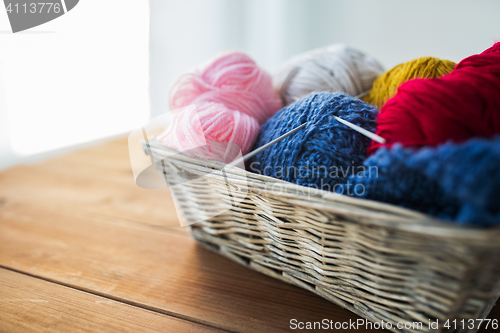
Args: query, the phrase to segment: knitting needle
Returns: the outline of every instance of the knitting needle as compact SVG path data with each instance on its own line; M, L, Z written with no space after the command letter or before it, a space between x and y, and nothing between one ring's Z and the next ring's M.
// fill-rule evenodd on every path
M249 159L264 150L278 142L291 135L298 131L306 126L307 123L304 123L299 126L295 128L275 139L264 145L245 155L241 157L226 166L230 167L234 166Z
M360 127L349 122L336 116L334 116L338 121L364 135L377 142L384 144L387 143L385 139L379 136ZM369 90L366 91L354 97L355 98L360 99L360 98L365 96L366 95L371 91Z
M368 91L365 91L358 95L353 98L359 99L369 94L370 92L370 90L366 90Z
M234 161L227 165L228 167L232 167L249 159L264 150L294 133L301 129L305 127L307 123L304 123L288 132L264 145L249 153ZM354 130L362 134L375 141L383 144L387 142L385 139L356 125L349 122L336 116L334 116L336 120L340 122ZM359 98L367 95L370 91L366 91L354 97L355 98Z
M228 167L232 167L249 159L264 150L294 133L306 126L307 123L304 123L281 136L260 147L253 151L247 154L227 165ZM377 142L384 144L387 143L385 139L356 125L336 116L333 117L341 123L360 133Z
M384 144L386 143L386 140L383 138L358 126L336 116L333 117L338 121L360 133L377 142Z

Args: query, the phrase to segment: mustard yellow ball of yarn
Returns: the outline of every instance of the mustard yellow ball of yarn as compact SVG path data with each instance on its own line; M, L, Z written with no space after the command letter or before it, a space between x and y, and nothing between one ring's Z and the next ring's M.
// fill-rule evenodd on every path
M375 106L376 106L380 109L385 103L397 93L397 89L405 82L417 78L439 78L451 72L457 64L448 60L443 60L433 57L423 57L404 63L400 64L379 76L374 82L373 86L369 93L361 99L366 102Z

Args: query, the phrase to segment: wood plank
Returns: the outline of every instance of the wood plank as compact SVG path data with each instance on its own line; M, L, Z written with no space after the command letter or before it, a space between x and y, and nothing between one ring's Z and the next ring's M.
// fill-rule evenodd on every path
M307 292L271 279L239 266L198 247L177 223L177 219L168 190L146 190L135 186L130 169L126 139L121 139L35 165L17 167L0 174L0 207L3 196L5 208L0 210L0 224L0 264L20 268L27 272L117 299L127 300L148 308L175 313L182 316L243 332L287 330L291 317L303 321L311 321L329 318L335 321L356 320L357 316ZM489 318L500 318L499 308L495 306Z
M180 228L176 211L168 189L162 190L142 189L135 184L132 174L128 152L127 137L119 140L73 153L51 160L37 164L18 166L0 173L0 197L16 199L22 201L49 203L100 214L157 226Z
M73 175L89 176L93 176L105 181L120 181L129 184L134 183L129 154L127 138L117 140L68 154L33 165L36 169L41 169L69 173Z
M240 332L289 332L290 320L309 321L320 321L326 318L335 321L355 320L359 317L309 292L257 273L200 247L192 239L142 227L108 223L84 217L74 216L24 203L9 202L0 211L0 265L55 281L110 298L126 300L145 307L182 315L187 319L212 326Z
M120 139L81 150L77 151L40 163L32 165L38 169L42 169L54 171L57 170L65 173L69 172L74 175L94 176L105 181L121 181L129 184L134 183L128 145L128 139L125 137ZM148 158L140 149L139 154L148 160Z
M142 332L223 332L216 329L140 308L35 278L0 268L0 332Z
M148 224L167 227L180 227L172 199L168 190L155 190L139 188L131 179L129 184L117 182L105 181L92 176L85 176L81 174L70 174L56 170L52 171L28 166L19 166L4 172L0 173L0 197L9 198L30 202L50 203L73 208Z

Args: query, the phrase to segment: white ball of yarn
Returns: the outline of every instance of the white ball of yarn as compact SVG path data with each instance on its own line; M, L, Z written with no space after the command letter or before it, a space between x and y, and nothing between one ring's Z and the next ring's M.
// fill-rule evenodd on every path
M294 57L288 60L274 76L274 86L285 106L303 97L314 91L343 92L353 96L359 95L371 89L374 81L384 70L381 64L374 58L351 48L343 44L335 44L330 46L313 50Z

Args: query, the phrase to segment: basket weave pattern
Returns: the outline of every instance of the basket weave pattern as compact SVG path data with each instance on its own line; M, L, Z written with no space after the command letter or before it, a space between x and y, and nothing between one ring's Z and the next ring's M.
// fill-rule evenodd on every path
M265 274L309 290L369 320L389 322L394 325L407 322L423 322L423 331L429 331L427 324L429 319L444 324L446 320L478 319L486 317L500 294L500 228L485 230L461 228L451 223L444 223L425 215L393 206L310 189L268 177L243 171L239 173L223 172L199 159L166 153L166 149L152 144L147 149L158 160L164 158L161 167L169 185L177 207L188 221L200 221L189 227L193 236L200 244L232 260ZM230 209L214 217L203 219L204 211L222 204ZM232 198L227 197L228 182L239 185L246 191L232 191ZM457 331L473 333L476 329ZM410 328L402 332L416 332ZM440 331L447 331L443 326Z

